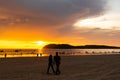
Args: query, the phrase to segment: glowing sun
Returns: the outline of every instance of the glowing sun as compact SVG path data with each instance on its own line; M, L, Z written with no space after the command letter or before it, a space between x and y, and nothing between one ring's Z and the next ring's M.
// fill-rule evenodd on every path
M43 41L38 41L37 44L40 45L45 45L47 43Z

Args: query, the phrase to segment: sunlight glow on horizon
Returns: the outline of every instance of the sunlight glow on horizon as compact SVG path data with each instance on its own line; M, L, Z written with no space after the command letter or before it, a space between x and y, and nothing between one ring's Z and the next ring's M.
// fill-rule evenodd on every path
M35 48L40 49L46 45L50 43L49 42L39 41L10 41L4 40L0 40L0 48Z
M42 41L38 41L37 44L39 45L43 45L47 43L43 41Z

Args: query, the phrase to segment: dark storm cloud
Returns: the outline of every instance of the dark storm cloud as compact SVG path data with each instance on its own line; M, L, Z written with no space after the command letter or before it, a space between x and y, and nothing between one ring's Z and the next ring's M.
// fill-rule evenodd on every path
M90 12L88 15L92 15L90 13L98 13L104 10L103 9L105 3L101 0L19 0L18 3L24 6L28 9L33 11L39 13L43 12L44 13L57 16L71 16L71 14L75 14L79 12L82 12L78 14L84 13L81 11L87 10L85 9L89 9Z
M66 25L71 24L75 21L79 19L85 18L88 17L95 16L99 15L103 13L105 9L105 4L107 3L103 0L9 0L5 1L1 0L0 3L0 7L4 9L5 11L3 12L5 12L14 17L14 18L29 17L30 21L30 23L34 24L43 25L47 25L51 26L64 24Z

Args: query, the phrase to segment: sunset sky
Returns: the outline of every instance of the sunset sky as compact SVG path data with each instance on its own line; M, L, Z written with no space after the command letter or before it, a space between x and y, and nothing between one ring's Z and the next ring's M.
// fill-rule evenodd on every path
M119 6L120 0L0 0L0 48L40 48L49 43L66 43L74 45L89 45L94 44L101 45L120 46L120 8Z

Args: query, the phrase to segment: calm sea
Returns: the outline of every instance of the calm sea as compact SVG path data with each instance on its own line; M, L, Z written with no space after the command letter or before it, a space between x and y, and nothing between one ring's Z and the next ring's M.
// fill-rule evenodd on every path
M12 50L7 51L9 50L1 52L0 53L0 58L11 57L33 57L48 56L50 54L51 54L55 55L56 52L60 52L58 53L63 56L78 55L105 55L116 54L120 54L120 49L46 49L39 51L41 50L22 50L21 48L21 51L17 51L16 53L15 51L9 52Z
M41 51L45 54L55 54L55 52L58 52L62 55L104 55L109 54L107 55L112 54L120 54L120 49L46 49Z

